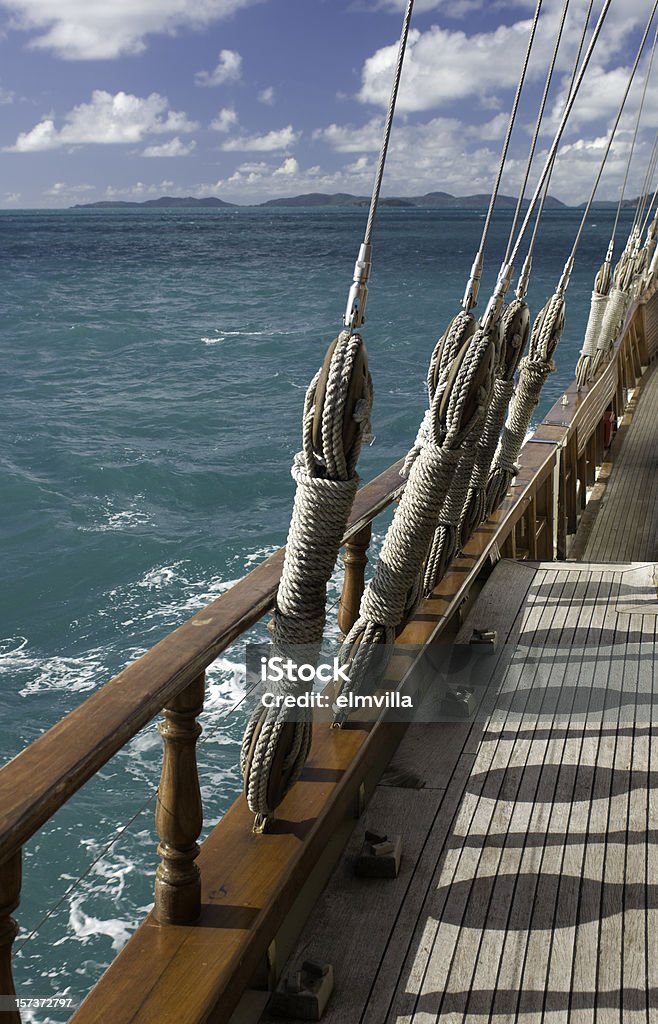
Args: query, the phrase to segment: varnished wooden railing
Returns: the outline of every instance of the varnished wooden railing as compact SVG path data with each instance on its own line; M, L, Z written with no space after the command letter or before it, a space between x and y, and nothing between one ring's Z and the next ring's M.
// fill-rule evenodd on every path
M193 932L184 928L213 906L214 891L249 867L248 878L260 867L263 877L256 904L244 895L242 909L259 906L253 921L219 930L227 944L205 993L189 991L198 996L199 1020L228 1018L215 1012L221 998L227 1016L283 918L285 908L324 851L348 805L362 789L366 777L382 767L402 732L384 722L363 729L319 732L308 770L339 772L327 792L304 791L304 776L283 805L287 822L299 820L305 839L290 844L251 835L243 801L238 801L210 837L196 866L202 811L195 751L204 696L204 671L231 643L272 608L282 566L282 548L208 607L190 619L27 748L0 771L0 994L12 995L11 949L16 929L12 916L20 901L22 847L57 810L149 721L162 711L163 765L156 817L161 863L156 872L154 913L118 959L126 963L135 955L177 958ZM424 644L432 640L461 605L483 563L499 550L515 558L549 559L566 555L596 469L602 458L606 417L622 415L627 395L658 348L657 311L653 293L631 308L613 359L594 384L579 394L573 384L551 410L522 451L520 474L500 510L472 538L435 593L400 637L401 644ZM359 492L345 538L345 581L339 609L339 627L346 633L356 616L362 592L372 522L403 489L397 463ZM131 1011L125 985L115 1001L116 969L74 1018L83 1022L96 1020L99 1010L113 1022L169 1020L142 992L144 978L136 967L134 986L140 1010ZM219 877L216 871L217 850L227 852L227 842L234 846ZM16 1012L5 1017L8 1022L21 1020Z

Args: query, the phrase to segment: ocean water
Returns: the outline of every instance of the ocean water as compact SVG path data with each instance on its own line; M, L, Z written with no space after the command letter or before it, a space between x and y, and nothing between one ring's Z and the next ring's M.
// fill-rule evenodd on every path
M0 482L0 557L5 581L0 594L0 760L8 760L120 670L284 542L293 488L288 466L299 445L303 392L338 330L366 217L364 209L240 209L232 210L31 211L0 213L0 249L3 289ZM27 846L14 975L20 995L66 994L81 1001L150 906L155 864L154 799L160 764L160 740L153 723L58 813ZM424 377L431 349L460 302L483 222L480 212L382 209L377 221L365 334L375 386L374 443L361 454L360 474L369 480L408 449L425 406ZM242 657L237 644L212 668L199 757L206 818L204 835L239 793L238 753L244 718ZM543 415L571 380L587 317L593 278L607 247L613 214L596 211L584 235L568 298L566 329L538 415ZM536 313L557 283L580 216L566 209L545 214L528 299ZM511 215L503 213L493 223L481 305L485 304L506 243ZM57 1024L69 1016L44 1010L25 1019ZM329 590L334 605L340 584L338 571ZM618 236L625 241L627 214Z

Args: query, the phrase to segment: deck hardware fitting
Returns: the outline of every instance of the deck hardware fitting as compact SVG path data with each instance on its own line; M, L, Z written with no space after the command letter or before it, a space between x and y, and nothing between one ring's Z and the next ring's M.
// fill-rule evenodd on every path
M477 708L478 702L474 691L468 687L448 688L441 701L441 714L448 718L456 718L462 720L470 718L475 712Z
M399 873L402 854L402 839L400 835L389 835L366 831L365 840L355 863L355 873L360 877L396 878Z
M496 630L474 628L470 639L469 643L473 645L485 645L490 646L494 651L496 648L498 635Z
M269 1008L274 1015L292 1019L320 1021L334 987L334 976L332 964L308 960L303 962L300 969L293 971L283 979L272 998Z

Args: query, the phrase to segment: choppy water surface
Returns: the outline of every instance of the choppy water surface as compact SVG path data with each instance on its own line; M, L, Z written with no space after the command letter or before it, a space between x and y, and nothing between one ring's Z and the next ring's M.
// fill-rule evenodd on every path
M165 210L21 212L0 214L3 290L0 485L3 498L0 543L5 584L0 595L0 732L2 759L6 761L128 663L220 593L284 541L292 493L289 465L299 443L303 392L338 329L364 224L364 210L240 210L230 211ZM42 996L66 992L78 1001L94 983L150 905L155 859L152 798L160 764L160 740L151 725L55 817L27 848L15 974L19 991ZM458 307L483 223L480 213L383 209L377 224L366 334L376 391L373 446L362 453L361 476L369 480L410 446L423 410L425 368L434 342ZM241 788L237 767L241 727L242 659L235 647L211 670L200 757L207 829L217 821ZM587 315L593 276L605 253L612 215L598 212L584 238L569 297L566 332L539 413L544 413L571 379ZM546 214L529 300L534 313L555 287L579 218L573 210ZM481 291L484 305L504 248L509 214L494 222L488 272ZM45 1011L29 1018L43 1022L67 1019ZM27 939L50 907L53 915Z

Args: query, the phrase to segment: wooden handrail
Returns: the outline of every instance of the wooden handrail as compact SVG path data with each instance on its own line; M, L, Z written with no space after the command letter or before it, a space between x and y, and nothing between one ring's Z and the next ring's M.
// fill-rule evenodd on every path
M14 854L89 779L146 724L190 684L239 636L254 624L272 607L282 570L284 551L282 547L216 600L172 632L35 741L0 770L0 865ZM400 460L358 492L345 536L348 541L393 501L404 487Z

